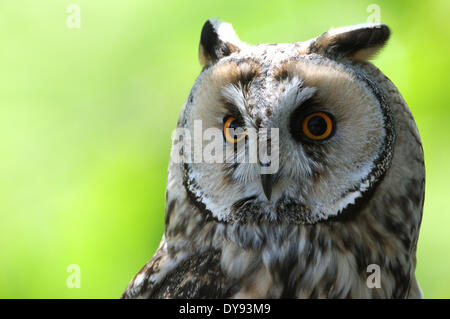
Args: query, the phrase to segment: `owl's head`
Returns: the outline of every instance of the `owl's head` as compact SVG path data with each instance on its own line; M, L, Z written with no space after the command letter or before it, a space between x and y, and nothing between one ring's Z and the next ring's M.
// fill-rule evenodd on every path
M199 56L203 69L192 90L180 117L178 128L185 131L175 139L173 150L183 156L182 165L184 185L190 198L197 207L215 219L226 222L268 222L313 223L338 215L369 194L383 177L390 164L395 136L391 112L380 89L357 67L376 53L387 42L390 32L387 26L380 24L366 24L329 31L312 40L297 43L248 45L239 40L230 24L211 19L205 23L201 33Z

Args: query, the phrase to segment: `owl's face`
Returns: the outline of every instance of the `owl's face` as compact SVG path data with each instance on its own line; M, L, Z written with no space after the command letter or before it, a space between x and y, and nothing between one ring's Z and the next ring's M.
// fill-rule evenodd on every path
M183 162L185 187L191 199L198 207L219 220L227 222L258 222L263 220L272 222L311 223L337 215L370 192L389 166L395 134L392 123L390 110L381 93L352 63L366 57L387 40L389 32L386 26L372 25L328 33L307 42L288 44L268 44L249 46L239 41L229 25L210 20L204 25L200 47L200 58L205 66L192 91L180 119L181 125L190 132L194 144L199 143L205 148L211 140L205 140L203 133L211 127L221 132L220 140L224 160L211 163L204 160ZM256 161L250 161L246 155L254 141L249 132L256 132L259 148L267 146L265 159L260 152ZM349 37L358 37L361 43L364 35L369 42L358 48L348 47ZM184 147L182 152L193 157L194 147ZM264 168L272 165L273 170L268 175Z

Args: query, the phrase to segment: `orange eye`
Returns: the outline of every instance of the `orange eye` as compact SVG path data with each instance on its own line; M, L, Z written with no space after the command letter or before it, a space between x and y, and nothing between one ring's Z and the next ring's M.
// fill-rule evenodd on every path
M233 144L238 142L243 139L246 135L245 130L243 130L241 126L237 120L234 117L230 116L231 117L227 117L224 123L224 129L223 127L224 136L225 138L228 142Z
M302 131L304 135L308 138L312 140L323 140L331 136L333 129L333 121L330 115L324 112L315 112L304 118L302 125Z

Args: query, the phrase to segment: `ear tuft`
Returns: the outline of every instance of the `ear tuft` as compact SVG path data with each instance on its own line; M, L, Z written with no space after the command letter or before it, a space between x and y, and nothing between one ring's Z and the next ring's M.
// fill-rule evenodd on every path
M223 57L230 55L231 53L239 51L244 45L237 36L231 24L222 22L218 19L208 19L205 23L202 29L199 48L199 59L202 65L203 66L214 63Z
M359 61L365 61L373 57L385 44L389 38L390 34L390 30L385 24L367 23L369 24L364 24L340 28L328 31L316 38L311 44L307 53L317 53L332 58L342 58L344 57Z

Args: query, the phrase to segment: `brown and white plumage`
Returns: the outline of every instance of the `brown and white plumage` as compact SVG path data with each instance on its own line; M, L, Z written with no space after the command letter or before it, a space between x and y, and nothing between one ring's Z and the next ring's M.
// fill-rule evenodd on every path
M390 31L385 25L369 24L333 30L309 41L290 44L266 44L251 46L240 41L229 24L209 19L202 31L199 54L204 67L183 108L178 123L179 128L192 129L194 120L202 120L204 127L223 127L222 119L230 112L241 115L244 127L277 127L280 131L280 166L270 181L270 191L264 187L257 163L178 163L171 160L167 185L165 233L158 251L130 283L122 298L418 298L422 295L415 277L416 249L423 207L425 178L423 153L420 138L411 112L393 83L379 70L366 60L386 43ZM312 142L296 137L297 117L308 109L332 113L336 123L334 135L324 142ZM381 270L381 288L369 288L366 283L369 264L379 265ZM183 148L184 153L190 153L191 149Z

